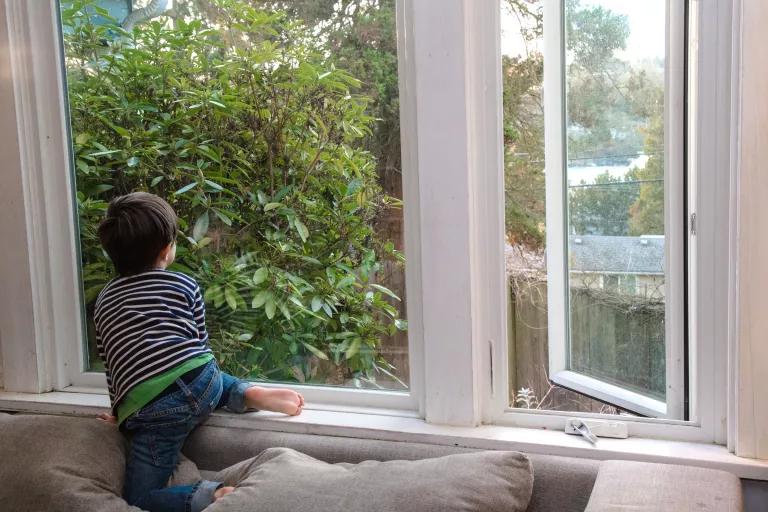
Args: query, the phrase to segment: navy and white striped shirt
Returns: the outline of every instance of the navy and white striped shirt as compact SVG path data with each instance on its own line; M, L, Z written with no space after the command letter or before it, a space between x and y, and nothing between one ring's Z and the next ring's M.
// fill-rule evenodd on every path
M193 279L181 273L162 270L152 270L140 274L117 278L109 282L98 296L95 308L96 343L100 358L104 361L110 399L114 411L127 392L140 383L164 372L194 357L211 352L205 325L205 309L199 286Z

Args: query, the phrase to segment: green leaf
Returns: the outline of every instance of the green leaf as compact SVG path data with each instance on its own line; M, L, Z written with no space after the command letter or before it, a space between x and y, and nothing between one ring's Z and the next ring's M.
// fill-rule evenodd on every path
M264 206L264 210L265 212L273 210L282 207L283 205L282 203L272 202L273 203L269 203Z
M204 237L208 230L209 226L209 215L207 210L201 215L199 216L194 226L193 231L193 239L196 241L200 241Z
M224 303L224 293L222 288L218 286L216 286L216 293L211 295L214 301L214 306L217 308L221 307Z
M216 190L217 191L223 191L224 189L225 188L220 185L210 180L207 179L203 181L212 188Z
M348 197L358 192L363 186L363 181L357 178L350 181L347 187L345 194Z
M84 293L85 297L85 304L89 304L96 299L98 295L105 286L101 283L100 284L87 288Z
M151 180L150 185L151 186L153 187L160 183L164 178L164 176L157 176Z
M242 333L244 334L240 334L237 338L238 341L249 341L253 338L253 334L251 333Z
M302 309L302 311L306 309L305 308L301 301L295 296L290 296L288 300L294 304L298 307Z
M307 256L302 255L298 257L302 260L315 265L322 265L322 263L318 259Z
M237 309L237 302L238 294L234 288L228 286L224 291L225 297L226 302L230 309L234 311Z
M286 319L290 321L291 319L291 315L289 310L285 304L281 303L279 307L280 310L283 315Z
M266 290L263 290L254 297L251 305L253 309L261 308L265 303L267 299L272 293Z
M356 281L356 277L352 275L348 275L343 278L336 284L336 288L339 289L347 287L354 283Z
M350 347L346 350L345 355L345 359L349 359L355 356L359 351L361 344L360 338L355 338L350 345Z
M216 208L212 209L216 215L222 222L228 226L232 226L232 219L220 210Z
M275 315L276 309L276 304L274 298L270 295L267 299L265 305L265 312L268 319L273 319Z
M111 155L112 154L119 153L123 150L104 150L106 151L102 151L89 154L88 156L92 157L101 156Z
M396 319L394 323L396 328L399 330L403 331L407 330L408 326L408 322L406 320L400 319Z
M190 190L196 186L198 182L192 182L181 188L175 192L174 191L174 195L179 195L184 193Z
M85 144L89 139L90 137L91 136L87 133L81 133L76 136L75 140L76 144L81 145Z
M303 342L302 343L307 350L308 350L314 355L320 359L324 360L328 360L329 359L327 355L323 352L317 348L307 343Z
M316 312L320 310L323 306L323 302L321 298L317 296L316 296L312 298L311 304L311 308L312 312Z
M113 185L107 184L101 184L94 187L94 194L99 194L113 189L114 187Z
M131 156L133 157L128 158L126 162L129 168L130 167L135 167L140 163L140 159L135 156Z
M306 242L308 238L309 234L308 228L299 220L297 218L294 222L294 225L300 236L303 242Z
M385 294L398 301L402 300L395 294L390 290L387 288L377 284L370 284L371 287Z
M253 279L253 283L254 285L258 285L265 281L266 280L268 276L268 272L267 268L263 267L257 270L254 274Z

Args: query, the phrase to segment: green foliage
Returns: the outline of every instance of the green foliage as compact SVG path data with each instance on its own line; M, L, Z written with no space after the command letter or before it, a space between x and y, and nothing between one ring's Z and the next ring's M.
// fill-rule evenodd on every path
M542 248L544 243L545 191L543 168L544 156L544 125L541 87L543 76L543 56L537 51L522 57L502 56L503 106L505 156L505 210L507 239L514 244L522 244L532 248ZM521 21L522 35L527 42L532 42L541 37L543 30L543 19L540 5L520 0L506 0L504 7Z
M626 164L642 149L642 136L638 130L643 124L643 119L634 111L629 84L633 71L629 64L615 56L616 52L625 48L630 31L627 17L600 6L582 6L579 0L569 0L566 4L566 22L567 50L572 60L567 70L568 155L569 159L598 160L608 164Z
M646 151L651 155L643 169L633 169L630 174L633 179L641 182L639 196L630 208L630 235L664 235L664 153L657 148L663 147L664 126L662 117L659 113L654 118L648 131L646 141Z
M83 276L89 304L113 272L94 234L110 197L141 189L167 198L179 215L181 232L175 268L193 275L204 289L211 342L224 368L237 375L275 379L318 380L324 372L344 372L346 377L374 383L378 374L390 374L393 369L378 353L380 338L402 328L390 291L376 283L383 259L401 257L373 230L373 220L388 201L377 183L376 158L360 143L373 132L367 97L355 93L360 81L333 64L311 33L279 12L261 10L239 0L213 0L206 5L219 16L215 25L192 16L158 18L127 33L115 25L95 25L86 0L77 0L62 8L82 244Z
M594 184L587 185L583 182L578 186L570 188L569 207L570 226L574 234L585 234L609 236L624 236L629 234L630 207L634 204L638 196L637 187L630 178L614 177L608 171L596 177Z

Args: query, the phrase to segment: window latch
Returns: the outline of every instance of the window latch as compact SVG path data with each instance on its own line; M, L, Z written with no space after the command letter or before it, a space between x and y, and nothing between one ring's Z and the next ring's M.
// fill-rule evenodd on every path
M585 420L578 418L571 418L566 421L565 430L566 434L580 435L592 444L596 444L598 437L606 437L624 439L628 437L628 428L625 422L606 420Z
M575 431L575 433L578 433L593 445L596 445L598 440L596 436L592 432L588 425L581 420L570 420L570 425ZM568 428L566 426L566 432L568 432Z

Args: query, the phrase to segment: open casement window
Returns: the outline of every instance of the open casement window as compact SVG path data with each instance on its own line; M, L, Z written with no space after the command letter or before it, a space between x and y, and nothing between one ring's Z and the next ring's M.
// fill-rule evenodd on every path
M544 2L544 87L547 279L549 376L551 382L634 415L686 420L686 356L685 309L687 222L690 205L686 198L685 131L686 66L685 61L685 0L653 0L643 7L654 14L624 16L613 28L626 33L585 33L621 3L611 0ZM616 203L621 215L605 215L606 203ZM650 102L643 88L657 91ZM626 44L613 44L610 38L621 38ZM642 45L636 42L642 25Z

